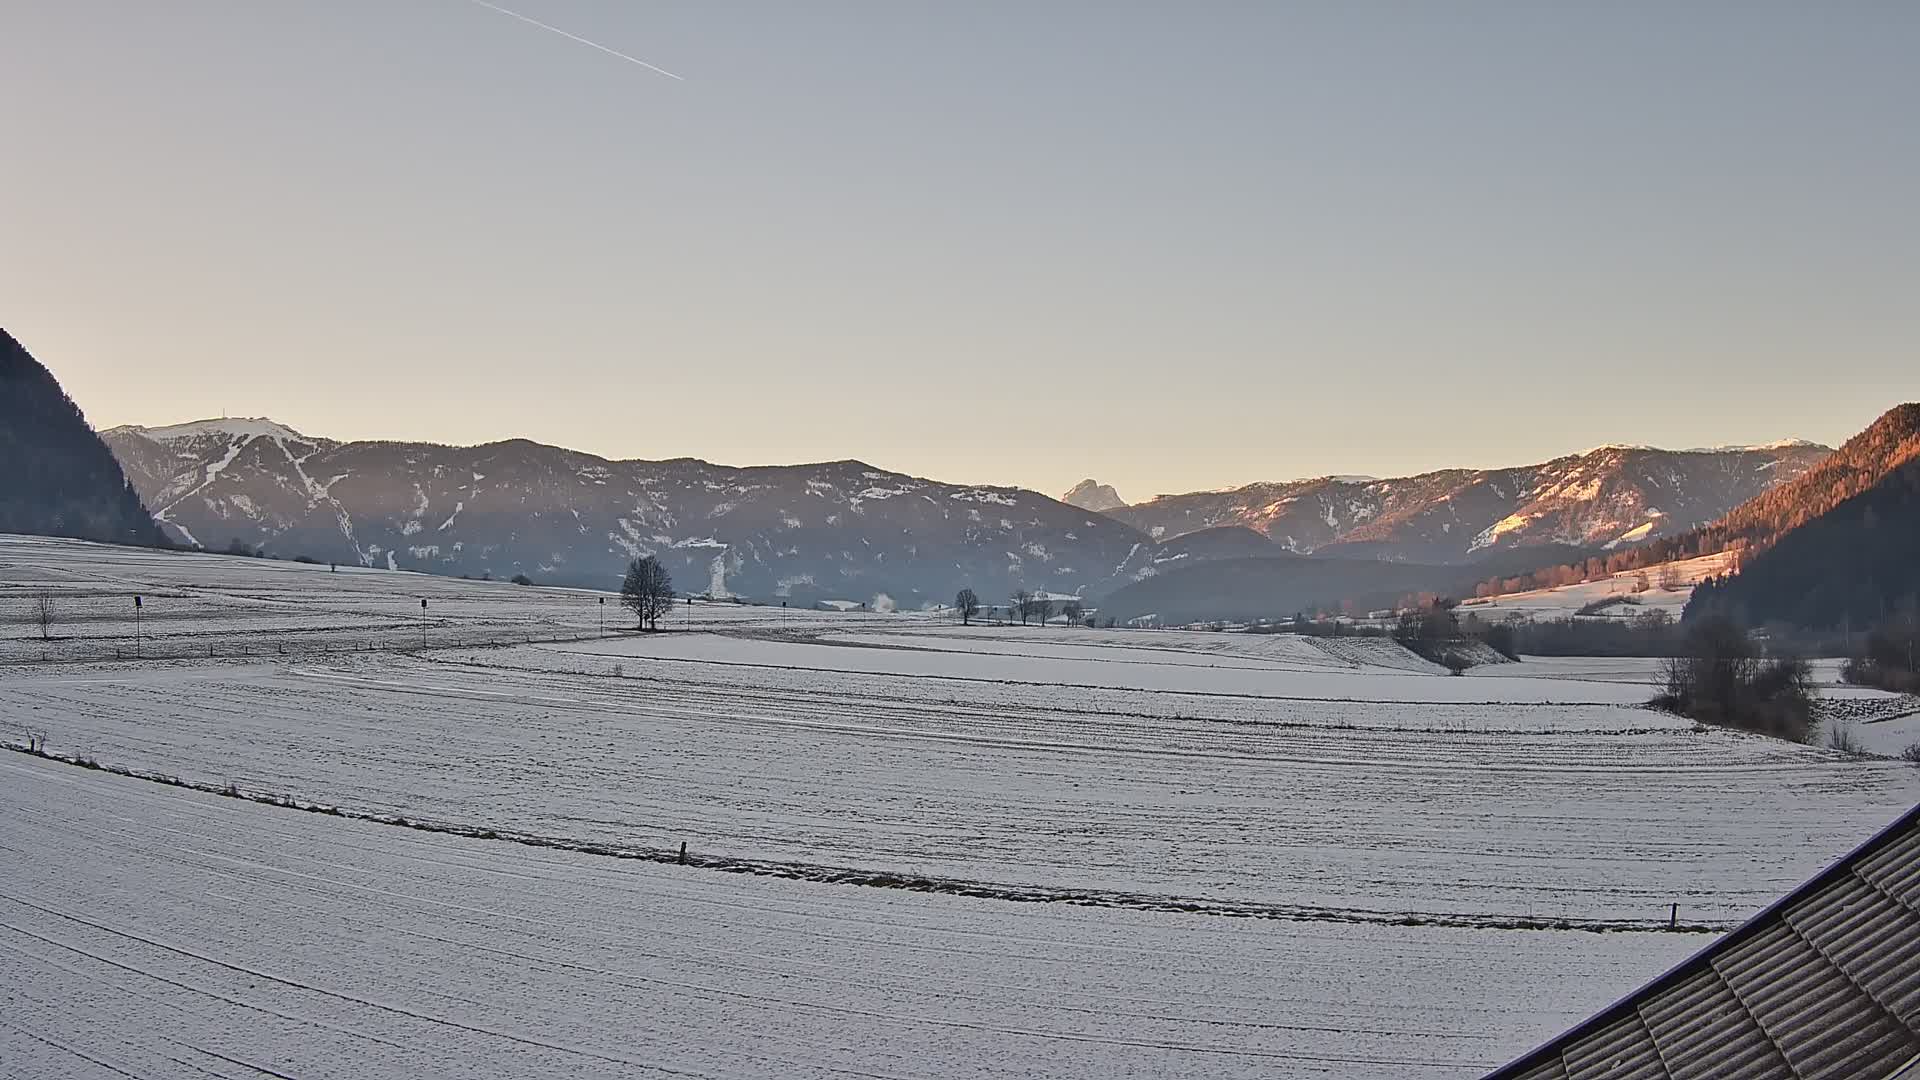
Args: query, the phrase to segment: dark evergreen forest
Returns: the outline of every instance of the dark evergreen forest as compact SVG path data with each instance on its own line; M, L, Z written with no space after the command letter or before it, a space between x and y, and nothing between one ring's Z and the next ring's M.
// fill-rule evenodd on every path
M1725 614L1752 625L1778 621L1805 628L1862 630L1886 623L1891 617L1911 612L1920 601L1920 460L1912 460L1888 473L1873 486L1779 537L1772 545L1745 560L1739 574L1698 586L1686 615Z
M140 545L163 545L163 535L126 479L119 464L54 377L9 334L0 329L0 532L61 536Z

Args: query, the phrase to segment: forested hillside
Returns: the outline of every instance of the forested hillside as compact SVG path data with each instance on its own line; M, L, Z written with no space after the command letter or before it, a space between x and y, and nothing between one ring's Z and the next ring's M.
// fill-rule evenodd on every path
M1765 492L1740 505L1720 521L1701 531L1716 541L1721 550L1734 545L1765 546L1879 484L1890 473L1920 456L1920 403L1906 403L1889 410L1865 430L1795 480Z
M1768 548L1747 559L1738 575L1698 586L1686 613L1691 617L1706 613L1725 613L1752 624L1778 620L1818 630L1845 626L1863 630L1920 603L1920 458L1897 467L1871 487L1786 533ZM1792 520L1798 510L1784 506L1775 521Z
M125 478L119 464L54 377L9 334L0 329L0 532L51 535L144 545L161 543L160 531Z

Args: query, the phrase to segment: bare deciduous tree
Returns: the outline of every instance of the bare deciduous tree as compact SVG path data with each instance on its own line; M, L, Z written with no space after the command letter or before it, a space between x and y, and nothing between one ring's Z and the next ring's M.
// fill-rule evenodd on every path
M56 615L53 599L49 596L44 594L37 597L34 603L33 617L39 628L43 642L51 639L51 628L55 621Z
M1067 601L1062 610L1062 614L1070 625L1078 625L1082 622L1084 615L1084 608L1081 602L1077 600Z
M955 598L955 606L963 621L963 625L970 625L970 619L979 613L980 606L977 594L969 587L960 589Z
M1019 617L1023 626L1027 625L1028 620L1033 611L1034 599L1032 593L1024 589L1019 589L1012 595L1012 605Z
M1034 613L1040 625L1045 626L1054 613L1053 601L1042 595L1034 595L1031 601Z
M634 612L641 625L650 630L657 629L657 619L670 611L674 601L673 589L670 574L655 556L648 556L631 563L621 591L621 604Z

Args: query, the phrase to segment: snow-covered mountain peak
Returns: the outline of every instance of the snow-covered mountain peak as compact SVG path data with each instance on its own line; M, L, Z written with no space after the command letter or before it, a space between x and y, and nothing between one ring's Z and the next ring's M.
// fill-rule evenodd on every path
M303 442L316 442L288 426L264 417L244 418L223 418L206 419L158 427L146 427L131 425L113 429L111 433L129 433L138 434L157 442L164 442L215 435L237 440L259 437L264 437Z
M1762 452L1807 448L1830 449L1812 441L1798 438L1788 438L1766 443L1754 444L1735 444L1692 448L1680 452L1687 453L1713 453L1720 454Z
M1100 483L1089 477L1077 484L1062 497L1061 501L1088 511L1099 513L1119 508L1127 505L1113 486Z

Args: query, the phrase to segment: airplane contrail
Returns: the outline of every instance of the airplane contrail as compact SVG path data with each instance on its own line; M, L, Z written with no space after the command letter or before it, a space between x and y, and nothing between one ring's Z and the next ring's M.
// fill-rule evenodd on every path
M484 0L469 0L474 4L556 34L676 80L684 81L683 77L646 61L543 22Z

